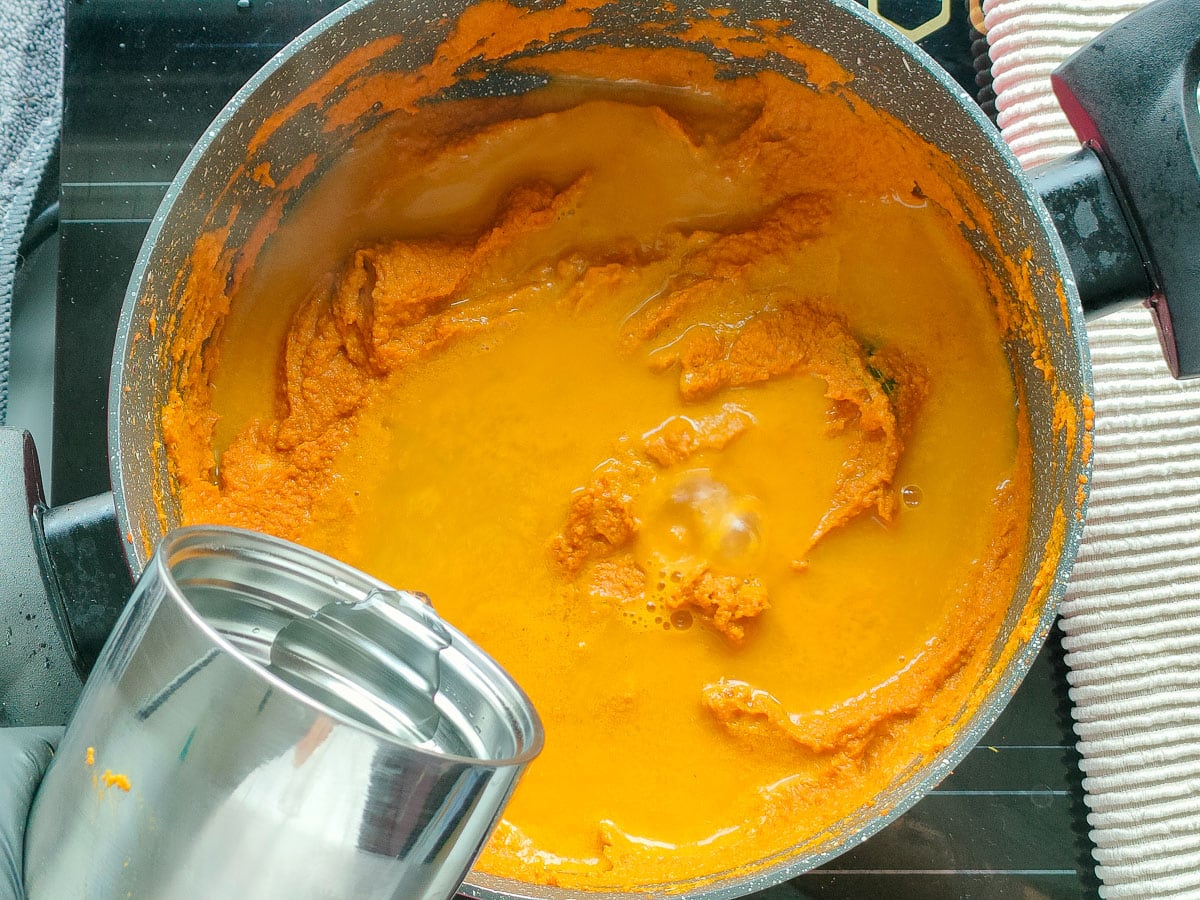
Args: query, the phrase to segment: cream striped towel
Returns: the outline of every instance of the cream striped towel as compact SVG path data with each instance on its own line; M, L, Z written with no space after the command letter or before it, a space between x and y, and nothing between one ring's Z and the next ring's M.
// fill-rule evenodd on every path
M1092 500L1083 545L1062 612L1061 622L1092 832L1104 898L1200 898L1200 382L1176 383L1168 375L1148 313L1138 307L1089 324L1096 389L1096 445ZM1057 64L1099 32L1142 5L1134 0L986 0L983 6L1002 133L1024 166L1031 166L1076 150L1079 144L1052 96L1047 75Z

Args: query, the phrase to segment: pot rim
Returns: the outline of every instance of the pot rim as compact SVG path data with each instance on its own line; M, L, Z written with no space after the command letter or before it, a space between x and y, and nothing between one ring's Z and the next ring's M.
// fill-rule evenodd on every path
M760 860L754 864L755 872L712 886L713 876L698 880L692 890L683 882L649 886L634 892L568 890L472 873L460 891L479 900L566 900L583 895L626 898L668 895L698 900L728 900L776 885L819 866L868 840L923 799L962 761L995 722L1037 657L1054 624L1081 541L1091 481L1092 461L1089 456L1080 462L1081 482L1079 516L1068 515L1061 549L1041 613L1024 646L1007 661L1004 672L950 743L899 800L858 829L816 854L780 852L773 862ZM118 325L110 385L108 433L110 470L120 534L133 534L120 441L123 413L125 368L135 350L134 317L159 236L199 162L250 96L259 90L275 73L326 32L381 0L352 0L314 24L274 56L233 96L201 137L180 167L152 220L134 266ZM1093 396L1092 372L1081 302L1064 246L1045 207L1010 148L978 105L940 65L895 27L852 0L819 0L878 32L896 52L904 54L936 82L968 116L1023 195L1020 199L1031 211L1045 237L1065 298L1065 331L1079 364L1073 375L1082 398ZM136 541L125 541L126 556L136 576L145 564L145 549ZM771 2L781 16L790 6L787 0Z

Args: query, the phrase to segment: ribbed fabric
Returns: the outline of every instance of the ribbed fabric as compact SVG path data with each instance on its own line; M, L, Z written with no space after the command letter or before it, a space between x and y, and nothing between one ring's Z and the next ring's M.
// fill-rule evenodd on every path
M1094 36L1140 6L1139 0L984 0L985 26L992 62L993 86L997 95L998 123L1007 142L1025 166L1037 165L1062 155L1065 147L1077 148L1078 143L1049 87L1048 76L1059 63Z
M1091 505L1083 544L1061 616L1072 699L1102 898L1200 898L1200 384L1176 382L1168 375L1148 313L1139 307L1088 325L1095 377L1096 433ZM1079 145L1052 95L1047 76L1058 63L1105 28L1143 4L1126 0L989 0L983 4L1002 134L1026 167L1076 150Z

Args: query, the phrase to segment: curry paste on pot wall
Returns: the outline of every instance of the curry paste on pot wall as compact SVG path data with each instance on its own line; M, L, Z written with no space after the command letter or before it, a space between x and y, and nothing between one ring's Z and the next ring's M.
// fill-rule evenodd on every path
M478 866L488 873L582 888L627 888L708 876L800 845L874 799L906 767L941 750L981 680L1014 590L1026 540L1030 467L1025 425L995 309L994 282L962 233L979 226L955 166L891 118L857 100L834 63L796 46L816 85L769 73L721 79L707 57L685 50L576 49L511 63L546 76L546 85L519 97L420 102L414 75L361 86L388 115L307 191L236 279L194 278L184 295L220 327L163 414L184 523L216 522L264 530L332 554L394 585L428 592L439 612L489 651L527 691L546 723L546 749L528 772ZM487 48L464 21L446 47ZM439 56L424 74L433 91L446 64Z

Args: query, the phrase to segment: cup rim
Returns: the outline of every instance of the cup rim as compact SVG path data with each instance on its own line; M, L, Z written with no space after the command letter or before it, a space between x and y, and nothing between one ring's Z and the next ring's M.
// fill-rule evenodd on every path
M497 707L517 743L517 752L507 757L479 757L428 749L340 711L307 694L248 656L221 633L193 606L175 577L170 560L189 548L216 552L247 551L283 562L299 562L320 573L326 573L351 587L391 592L397 589L339 560L293 542L258 532L229 526L197 525L176 528L162 538L147 568L157 569L164 587L164 594L208 640L255 676L314 711L397 749L443 762L498 769L528 765L542 750L545 738L543 724L531 700L512 676L474 642L434 611L451 638L451 644L482 676L482 681L492 688Z

